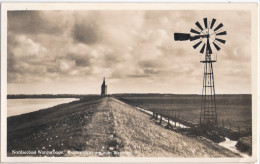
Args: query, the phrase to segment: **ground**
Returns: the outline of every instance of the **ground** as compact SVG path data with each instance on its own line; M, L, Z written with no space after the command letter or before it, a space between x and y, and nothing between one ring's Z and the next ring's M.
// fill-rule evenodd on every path
M157 123L148 115L142 112L133 106L127 104L112 97L105 97L91 100L82 100L69 103L27 114L8 118L8 156L20 156L16 154L12 154L12 150L30 150L32 151L37 150L37 156L115 156L146 157L236 157L238 155L208 140L194 136L187 136L165 128ZM60 154L39 154L38 151L42 151L63 152Z
M243 137L239 139L237 145L236 143L237 150L238 148L241 152L245 152L249 154L250 155L252 155L252 136L246 136L248 137Z

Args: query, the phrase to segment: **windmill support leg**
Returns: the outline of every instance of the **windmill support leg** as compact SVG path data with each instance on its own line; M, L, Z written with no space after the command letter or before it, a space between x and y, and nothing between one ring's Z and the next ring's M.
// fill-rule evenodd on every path
M201 108L200 119L200 123L203 128L210 129L214 129L217 125L217 121L216 102L215 94L214 77L212 60L210 60L210 56L206 54L206 57L204 62L203 60L204 66L203 86L202 93L202 99Z

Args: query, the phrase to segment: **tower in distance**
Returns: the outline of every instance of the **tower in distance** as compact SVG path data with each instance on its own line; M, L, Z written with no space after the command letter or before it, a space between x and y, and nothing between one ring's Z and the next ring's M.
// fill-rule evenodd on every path
M105 76L103 79L103 82L101 86L101 95L107 95L107 86L105 82Z

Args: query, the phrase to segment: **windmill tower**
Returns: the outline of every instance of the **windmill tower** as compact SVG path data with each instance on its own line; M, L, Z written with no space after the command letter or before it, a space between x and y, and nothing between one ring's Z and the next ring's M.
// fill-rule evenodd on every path
M184 41L189 40L193 42L196 42L193 46L194 49L198 48L201 44L200 54L201 53L203 57L200 62L204 64L203 84L202 91L201 109L200 114L200 126L207 129L214 128L217 124L217 112L215 92L215 88L213 68L213 63L217 61L217 57L215 53L214 55L211 46L213 45L218 52L221 48L220 47L221 44L225 44L226 41L216 37L227 35L227 31L222 31L223 24L221 23L214 28L213 28L216 21L217 20L213 18L211 22L206 18L203 19L205 29L201 25L198 21L194 24L196 25L195 29L191 28L190 33L174 33L174 41Z

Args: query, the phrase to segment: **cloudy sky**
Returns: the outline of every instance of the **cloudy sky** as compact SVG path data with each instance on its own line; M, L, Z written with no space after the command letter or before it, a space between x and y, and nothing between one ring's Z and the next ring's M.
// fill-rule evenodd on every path
M199 20L202 25L204 16L210 19L217 18L216 24L223 23L228 35L224 37L227 42L217 54L218 61L214 65L216 93L251 93L251 26L250 11L217 11L8 11L8 60L7 64L8 74L8 94L59 94L64 93L87 94L99 94L103 77L106 76L109 93L152 93L201 94L202 86L203 66L200 62L201 56L198 49L194 50L190 41L180 42L173 41L173 32L189 33L190 29L195 27L195 22Z

